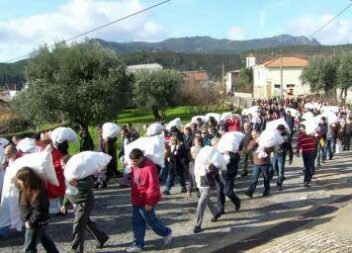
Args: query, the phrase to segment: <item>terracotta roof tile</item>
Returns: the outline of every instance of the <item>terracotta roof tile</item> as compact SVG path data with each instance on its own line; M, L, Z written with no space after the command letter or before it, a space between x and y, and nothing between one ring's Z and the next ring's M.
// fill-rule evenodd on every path
M197 81L205 81L209 80L209 77L207 72L205 71L183 71L182 73L187 76L187 78Z
M298 57L289 57L286 56L282 57L282 66L285 67L304 67L308 65L308 61L305 59ZM281 65L281 57L280 57L270 60L263 63L264 66L270 68L280 67Z

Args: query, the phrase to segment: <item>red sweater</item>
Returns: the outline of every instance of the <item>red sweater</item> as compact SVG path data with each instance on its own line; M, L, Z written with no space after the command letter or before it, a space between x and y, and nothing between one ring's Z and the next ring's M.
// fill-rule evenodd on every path
M305 134L300 133L298 137L297 150L297 152L302 151L302 153L312 153L316 151L316 145L315 138L312 136Z
M49 199L52 199L65 196L65 180L61 162L62 157L63 157L61 152L57 149L53 149L52 152L52 157L55 171L57 178L59 182L59 186L56 186L50 183L49 182L47 186L48 194Z
M146 158L145 158L143 167L136 167L132 168L132 188L131 192L132 202L133 206L140 206L149 205L154 206L160 201L161 197L160 191L159 180L157 170L157 168L153 162Z

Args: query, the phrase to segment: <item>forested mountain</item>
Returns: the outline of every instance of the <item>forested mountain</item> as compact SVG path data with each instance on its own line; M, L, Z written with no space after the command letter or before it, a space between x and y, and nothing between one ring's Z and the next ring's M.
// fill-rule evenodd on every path
M147 51L145 50L157 52L166 51L189 53L210 54L238 54L246 50L257 49L280 46L305 45L317 46L321 44L315 39L310 39L306 37L302 36L297 37L289 35L280 35L269 38L236 41L232 41L227 39L215 39L210 37L204 36L177 38L173 38L158 42L129 42L125 43L109 42L101 40L96 40L104 45L114 49L120 53L129 53Z
M176 51L168 50L159 51L152 48L146 48L140 47L141 52L136 52L136 45L154 44L152 43L137 42L129 43L113 43L97 40L105 46L115 49L121 56L127 65L154 63L159 63L165 68L170 68L182 71L189 70L207 70L214 81L221 79L222 71L222 64L224 67L224 71L228 71L238 69L244 66L245 58L249 53L253 53L258 59L258 63L262 62L281 55L281 50L283 55L295 55L307 57L315 55L336 55L352 51L352 45L323 46L314 40L309 40L303 37L282 36L278 36L271 40L267 39L247 41L247 45L243 46L241 50L245 48L249 49L236 54L231 50L227 44L231 42L226 40L217 40L207 37L197 37L177 39L171 39L166 41L168 45L173 45ZM0 63L0 86L9 85L12 89L15 84L23 82L25 66L28 60L23 60L18 62L10 64ZM287 46L275 45L277 38L288 43L299 43L299 45ZM257 48L255 41L260 41L261 45L267 45L267 48ZM191 40L193 44L191 45L183 42ZM176 52L180 51L184 50L184 52Z

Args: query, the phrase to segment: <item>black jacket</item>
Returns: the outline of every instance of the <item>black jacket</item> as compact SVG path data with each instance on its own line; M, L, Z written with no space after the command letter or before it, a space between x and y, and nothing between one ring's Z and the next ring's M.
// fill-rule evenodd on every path
M29 223L30 227L34 228L44 226L48 223L49 219L49 200L46 192L43 190L38 197L37 201L33 204L29 202L25 203L20 202L20 212L22 220ZM21 195L20 198L21 200Z

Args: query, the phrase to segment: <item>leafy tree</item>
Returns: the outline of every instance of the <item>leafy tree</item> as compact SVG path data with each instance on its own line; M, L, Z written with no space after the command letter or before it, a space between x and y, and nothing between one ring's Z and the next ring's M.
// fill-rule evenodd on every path
M251 68L242 68L240 71L238 84L237 82L236 85L235 90L236 92L253 93L253 69Z
M327 93L335 88L337 84L337 61L330 57L313 57L309 64L303 71L301 78L303 81L309 83L312 92L318 92L323 91Z
M352 87L352 54L350 53L346 53L340 57L340 60L339 65L337 69L337 74L338 86L341 90L340 94L341 100L345 102L347 95L348 90Z
M129 79L127 75L125 66L117 55L113 50L107 49L96 43L86 41L86 42L69 46L63 43L58 44L50 51L46 46L41 48L33 54L28 63L26 70L26 76L28 83L28 88L24 91L15 99L14 104L20 115L35 122L37 124L47 121L51 121L60 119L64 119L79 125L83 129L88 129L89 124L115 118L118 110L123 106L126 95L129 85Z
M153 72L150 73L145 71L136 73L135 78L133 89L133 99L137 106L142 108L146 108L152 111L155 119L161 119L163 115L164 109L171 105L175 104L175 93L177 89L182 82L183 78L181 74L173 70L162 70Z

